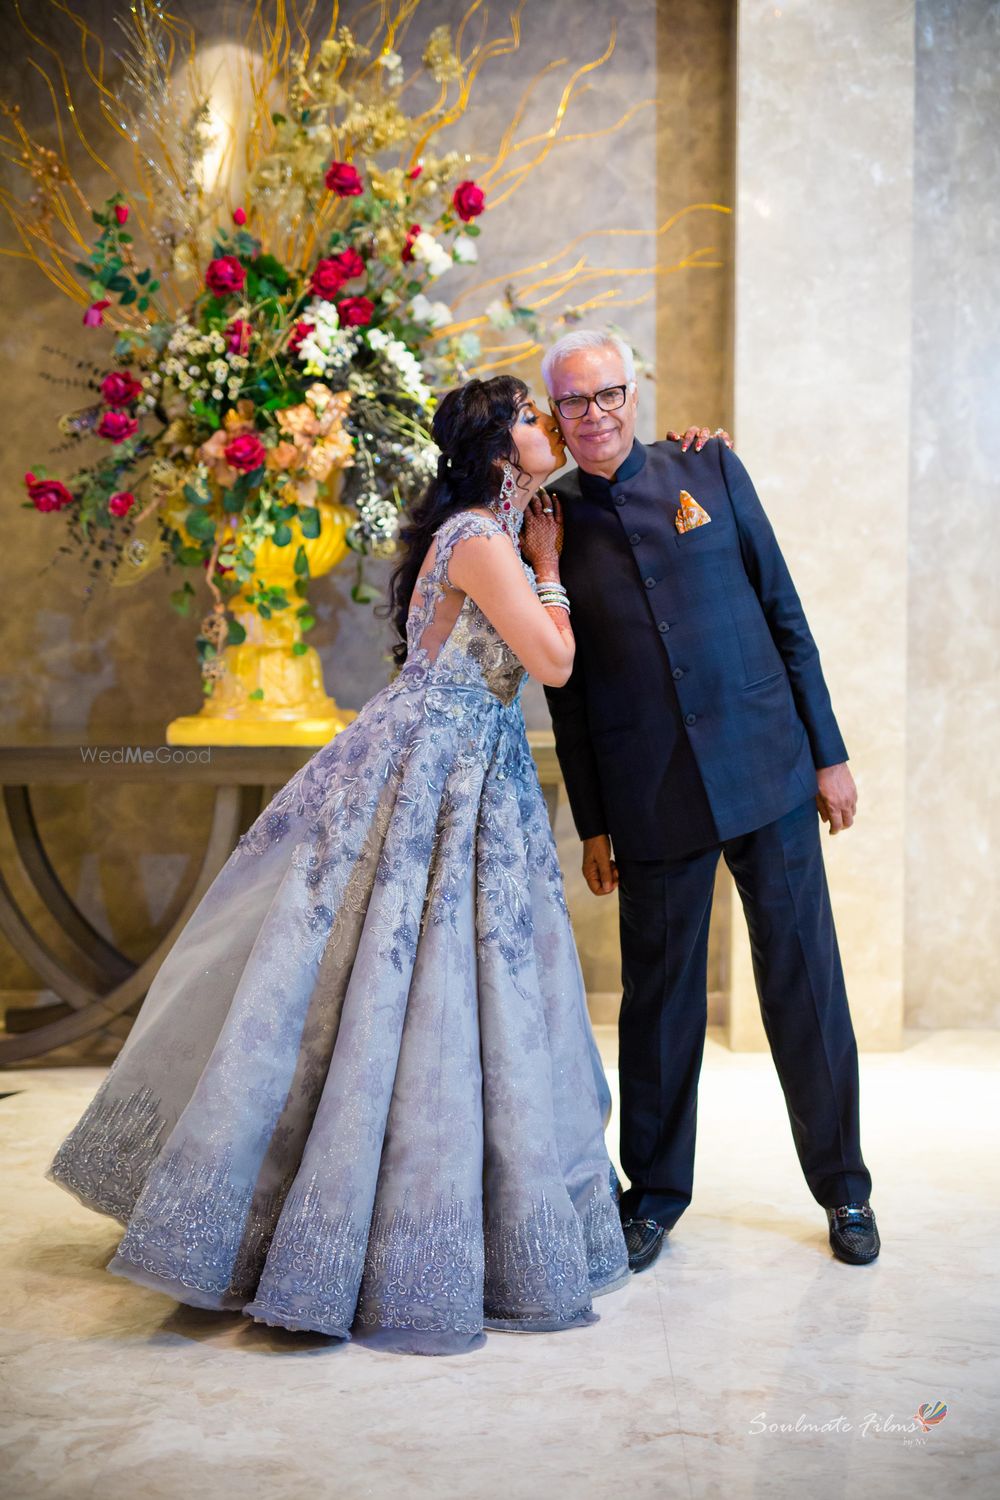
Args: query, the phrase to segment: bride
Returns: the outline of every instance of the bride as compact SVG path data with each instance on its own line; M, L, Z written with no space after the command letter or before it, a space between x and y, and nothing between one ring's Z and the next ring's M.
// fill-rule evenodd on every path
M239 1310L258 1321L427 1355L463 1352L484 1342L484 1329L551 1332L595 1321L592 1297L624 1285L630 1275L604 1136L612 1102L592 1032L554 845L518 702L525 672L552 686L566 682L575 655L568 600L559 582L560 508L539 486L564 460L557 431L516 378L473 380L443 398L433 422L440 467L404 534L405 552L390 589L399 674L283 787L240 840L161 967L119 1057L46 1174L90 1207L120 1220L125 1232L107 1269L197 1307Z

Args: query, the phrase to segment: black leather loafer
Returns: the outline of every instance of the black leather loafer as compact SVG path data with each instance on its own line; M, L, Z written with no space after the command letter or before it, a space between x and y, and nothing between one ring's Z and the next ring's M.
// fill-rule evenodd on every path
M834 1256L849 1264L858 1265L870 1263L877 1258L880 1248L880 1240L875 1219L868 1200L826 1209L829 1226L829 1240Z
M622 1228L628 1252L629 1267L632 1272L639 1273L653 1264L660 1252L666 1232L663 1226L655 1221L644 1219L623 1221Z

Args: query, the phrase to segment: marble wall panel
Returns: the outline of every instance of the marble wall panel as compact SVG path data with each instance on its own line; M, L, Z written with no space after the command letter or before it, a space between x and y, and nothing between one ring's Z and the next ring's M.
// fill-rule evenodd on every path
M869 1049L898 1046L903 1014L903 875L905 782L909 354L913 168L913 5L895 0L844 0L839 6L740 0L737 48L737 186L734 421L739 448L775 526L818 642L859 790L859 818L854 830L824 842L857 1034ZM764 1045L740 919L734 921L731 1036L735 1045Z

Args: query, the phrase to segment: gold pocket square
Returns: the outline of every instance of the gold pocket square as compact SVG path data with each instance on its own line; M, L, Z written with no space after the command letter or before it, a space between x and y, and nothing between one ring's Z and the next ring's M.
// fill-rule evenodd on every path
M711 522L711 518L707 511L685 490L681 490L679 499L680 505L675 518L675 525L678 532L684 533Z

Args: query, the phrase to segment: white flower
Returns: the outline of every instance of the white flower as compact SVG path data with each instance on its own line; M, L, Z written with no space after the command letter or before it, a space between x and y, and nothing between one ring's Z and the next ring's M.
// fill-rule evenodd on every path
M428 231L422 231L414 240L411 248L413 257L426 265L431 278L435 278L445 273L453 264L452 257Z
M514 326L516 320L507 302L502 299L496 299L486 306L485 312L491 324L498 329L504 329Z
M457 236L452 247L454 260L460 263L475 263L478 259L478 251L474 239L464 233Z
M435 328L443 327L452 321L452 313L449 305L441 301L432 302L422 293L418 293L413 299L410 305L410 314L414 321Z

